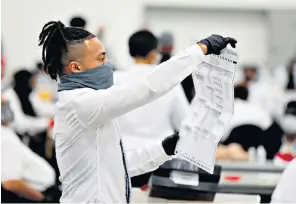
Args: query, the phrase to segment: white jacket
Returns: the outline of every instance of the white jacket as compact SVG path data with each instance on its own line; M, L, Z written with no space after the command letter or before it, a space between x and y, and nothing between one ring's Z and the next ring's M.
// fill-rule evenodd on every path
M282 175L280 180L277 185L272 195L272 202L270 203L295 203L296 201L296 159L293 159L286 168Z
M41 192L54 185L56 176L53 168L41 157L35 153L25 145L22 142L12 129L1 125L1 182L20 179L24 181L31 187Z
M17 133L22 134L27 133L31 136L34 136L39 133L47 130L49 122L49 119L44 117L34 117L26 115L24 113L21 106L21 103L17 95L12 87L11 87L4 91L3 96L7 101L9 101L12 111L13 109L14 115L14 120L12 124L12 127Z
M198 45L194 45L166 62L161 64L150 74L145 77L142 81L135 84L117 86L115 85L108 89L100 90L95 90L87 88L78 89L67 91L63 91L59 93L59 100L56 105L55 116L55 123L53 133L55 140L57 158L59 169L61 174L60 178L63 188L63 193L61 199L61 203L85 203L89 202L96 203L118 202L122 203L126 202L125 193L125 176L120 145L120 128L118 124L117 117L134 109L144 105L158 98L169 91L177 85L186 77L191 74L194 67L202 62L204 55L201 49ZM150 149L141 149L137 151L126 152L128 170L131 176L136 176L155 169L161 164L170 158L165 153L160 143Z
M189 103L180 84L177 87L158 99L142 107L136 109L119 117L118 119L121 130L122 137L124 138L126 149L132 149L152 145L160 142L166 137L173 134L175 131L179 131L182 122L185 118L189 110ZM145 65L135 64L126 71L116 71L114 74L114 83L117 85L126 85L131 82L140 81L147 75L155 69L156 65Z

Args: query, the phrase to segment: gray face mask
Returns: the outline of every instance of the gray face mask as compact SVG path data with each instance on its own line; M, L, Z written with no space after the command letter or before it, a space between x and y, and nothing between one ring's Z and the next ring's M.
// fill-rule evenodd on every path
M78 73L74 74L70 74L64 75L60 77L60 82L58 85L58 91L71 90L81 88L91 88L97 90L110 88L113 84L113 69L114 69L113 65L109 62L106 63L93 69L88 70Z
M9 123L13 121L14 119L14 114L10 106L10 103L7 101L6 101L2 103L1 108L1 123Z

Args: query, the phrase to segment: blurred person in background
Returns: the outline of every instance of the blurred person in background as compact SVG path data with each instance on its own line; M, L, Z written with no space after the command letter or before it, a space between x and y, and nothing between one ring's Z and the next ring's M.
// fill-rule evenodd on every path
M1 97L1 183L2 187L1 192L1 201L4 203L10 202L15 203L21 202L44 201L45 197L43 193L47 194L50 192L51 196L54 196L53 192L51 188L55 185L55 173L52 167L42 158L33 152L25 145L22 142L12 129L8 126L14 119L14 115L9 103L5 98ZM53 202L57 202L57 200L50 200Z
M248 87L251 84L257 82L259 77L258 70L257 66L253 65L245 65L243 68L243 74L244 78L242 82L241 81L241 85Z
M111 202L129 203L131 194L130 176L136 176L153 170L169 159L174 153L178 138L178 134L168 137L159 144L150 149L143 148L130 152L124 150L119 123L117 118L122 115L147 104L159 98L179 84L185 77L192 73L193 66L201 63L205 54L217 54L229 44L235 47L236 40L217 35L213 35L199 42L159 66L141 80L131 84L113 85L113 66L108 61L104 46L94 34L82 29L71 27L67 27L62 23L52 21L44 25L39 37L39 45L43 45L42 57L45 69L52 79L60 79L58 86L59 100L56 104L55 120L53 134L55 139L58 163L61 175L63 193L60 201L63 203L76 202L100 203Z
M33 74L29 71L23 69L14 74L14 81L12 87L11 87L4 91L3 95L10 103L15 116L15 120L13 121L12 125L16 132L20 135L24 142L28 144L32 149L36 153L45 158L45 149L46 132L49 124L50 118L44 117L38 117L30 100L30 94L34 89L35 83L35 79Z
M294 98L294 101L290 101L287 103L284 115L282 116L280 120L280 124L284 132L282 145L279 151L273 161L277 164L286 164L296 157L296 98Z
M296 88L296 57L294 58L293 58L289 64L288 69L287 67L288 75L288 80L286 88L288 90L294 90L295 92Z
M273 79L272 84L278 84L278 87L280 87L280 93L276 90L272 90L272 91L277 93L278 97L273 99L275 105L277 106L274 106L274 111L272 112L275 120L279 123L280 123L282 117L285 111L286 105L290 100L294 100L296 96L295 86L296 82L296 58L292 58L289 62L287 66L280 66L274 69L273 75Z
M116 63L116 59L111 50L106 41L106 28L103 26L99 26L99 27L96 34L97 38L104 44L108 58L109 61L112 62L113 66L114 66L114 70L117 70Z
M294 160L290 162L284 171L281 176L281 178L277 184L277 185L272 195L272 198L271 203L296 203L296 159L294 159Z
M189 110L189 104L184 93L181 86L179 85L168 93L155 101L142 107L120 116L118 120L121 127L121 134L124 138L126 151L136 149L142 146L152 146L159 143L168 136L179 130L181 123ZM141 81L150 73L155 69L158 62L158 53L157 49L158 43L157 39L150 31L138 31L131 36L128 43L129 47L129 52L135 63L132 67L124 71L118 71L114 73L114 84L120 86ZM150 174L146 174L132 179L132 183L134 187L139 187L148 183L148 181Z
M30 94L30 100L32 103L34 109L39 117L53 117L54 113L54 104L57 100L57 82L53 80L45 73L42 62L38 62L36 65L36 72L34 73L35 83L35 87Z
M283 139L283 143L279 151L276 155L274 159L275 164L285 165L289 163L282 175L280 180L277 185L272 195L272 199L271 203L295 203L296 201L296 158L295 160L296 152L296 124L296 94L295 90L296 86L296 58L293 58L290 62L287 67L287 81L285 89L283 94L281 103L279 103L277 109L279 112L277 116L279 123L284 133ZM285 104L285 108L282 108L282 104ZM282 115L281 110L283 110L283 114Z
M75 16L71 18L70 22L70 26L73 27L84 29L86 28L87 24L86 20L82 17L80 16Z
M159 39L159 49L161 56L160 64L170 59L171 58L174 46L174 42L173 35L169 32L163 32ZM192 75L190 75L186 77L181 83L182 86L188 101L191 102L194 97L195 93L194 86L193 82Z
M5 58L3 46L3 43L1 39L1 79L3 79L5 70L6 63Z
M163 32L159 38L159 49L161 56L161 58L160 63L164 62L170 59L172 55L174 41L173 36L170 32Z
M261 141L265 130L267 130L272 124L272 119L269 114L264 111L261 107L251 103L248 100L249 93L247 88L242 85L236 85L234 91L234 113L231 119L224 132L224 134L221 140L222 144L227 145L233 143L237 143L241 145L245 151L248 151L248 148L252 147L257 147L262 144ZM254 126L260 129L262 131L258 131L258 135L244 135L247 134L244 130L244 134L240 134L236 135L233 131L237 128L245 125L249 125Z
M253 104L260 106L264 111L271 115L272 118L274 118L276 113L278 103L280 102L282 95L282 91L279 84L272 82L271 72L265 68L258 65L251 64L243 66L244 78L239 84L248 88L249 94L248 101Z

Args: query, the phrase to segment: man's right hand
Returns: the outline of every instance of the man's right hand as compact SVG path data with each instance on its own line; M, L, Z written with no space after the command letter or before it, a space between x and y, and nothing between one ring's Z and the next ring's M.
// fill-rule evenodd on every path
M211 36L205 39L204 39L197 43L201 48L203 50L204 54L214 54L219 55L222 49L223 50L229 43L234 49L236 46L237 40L234 39L229 37L225 38L219 35L211 35ZM205 47L206 45L206 49Z

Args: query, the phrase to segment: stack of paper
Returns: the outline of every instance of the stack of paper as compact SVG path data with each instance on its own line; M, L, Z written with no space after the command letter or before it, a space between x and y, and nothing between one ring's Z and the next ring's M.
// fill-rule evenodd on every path
M194 68L192 76L193 77L196 95L192 103L191 112L184 121L180 129L180 139L177 145L176 151L176 155L194 164L208 172L213 173L215 163L216 149L225 129L233 114L234 104L234 80L238 57L237 53L233 50L226 48L221 53L221 55L207 55L203 63Z

